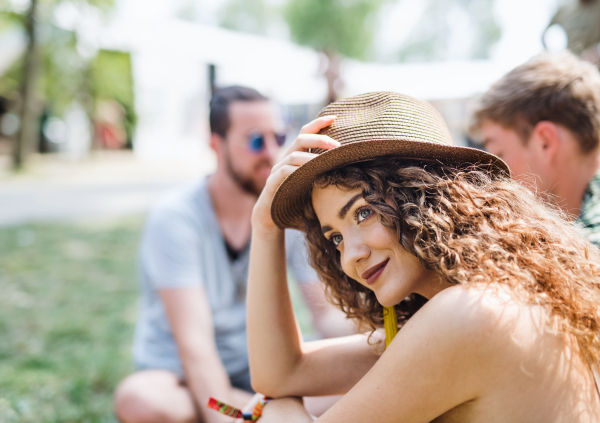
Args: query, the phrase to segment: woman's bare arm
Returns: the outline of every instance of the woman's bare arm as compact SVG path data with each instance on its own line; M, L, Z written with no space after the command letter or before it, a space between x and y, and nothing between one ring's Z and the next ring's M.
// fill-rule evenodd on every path
M248 331L251 377L254 389L268 396L312 396L344 394L372 367L378 357L371 346L367 344L367 335L356 335L307 343L303 343L293 310L286 280L283 234L269 238L260 238L253 232L248 297Z
M497 331L498 319L477 302L482 298L478 293L460 288L450 288L437 295L403 327L385 352L368 373L339 401L315 421L322 423L361 423L374 420L379 423L395 423L399 421L410 423L431 421L459 405L477 400L486 393L504 370L501 359L510 340L510 330ZM266 405L265 410L265 423L286 421L297 423L312 422L310 415L300 409L301 404L298 400L285 398Z
M267 407L265 407L263 414L261 418L261 423L280 423L284 421L287 423L307 423L312 422L315 420L305 409L300 398L294 397L286 397L269 402Z
M290 376L302 355L301 344L302 340L295 318L287 285L284 231L275 228L271 231L262 233L253 229L252 237L247 304L248 310L248 337L251 378L254 390L269 396L274 396L277 388L281 386L281 380Z
M346 392L364 375L378 358L366 341L366 337L360 335L337 340L324 341L304 347L295 318L287 286L284 231L278 228L271 219L270 208L272 199L280 183L292 172L316 155L307 152L309 148L332 148L340 144L325 136L315 134L321 129L332 123L333 119L324 117L317 119L305 126L297 140L291 145L287 154L274 168L254 209L252 220L253 225L248 294L248 336L252 382L256 390L270 396L332 395Z

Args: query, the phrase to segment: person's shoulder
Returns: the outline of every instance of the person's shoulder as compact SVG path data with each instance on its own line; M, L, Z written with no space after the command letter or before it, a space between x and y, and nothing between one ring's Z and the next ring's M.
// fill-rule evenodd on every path
M459 379L466 381L462 387L472 393L487 386L486 380L492 381L508 368L517 368L513 365L525 356L522 352L514 351L512 332L522 310L520 305L512 299L510 294L501 288L467 286L455 286L445 289L434 296L417 312L407 321L389 347L389 361L400 360L409 360L411 365L423 372L432 371L445 380Z
M588 185L584 197L581 207L581 213L579 219L580 224L583 226L582 231L585 237L595 244L600 246L600 173L597 173Z
M588 185L584 194L584 198L581 207L581 212L578 221L578 225L580 231L586 238L597 246L600 246L600 173L597 173Z
M206 186L205 178L183 184L171 190L154 205L149 212L146 220L145 231L150 232L157 231L162 232L166 230L177 230L177 228L186 228L195 233L202 233L207 230L213 220L212 218L213 214L212 207Z
M447 340L460 347L470 347L491 352L508 348L507 340L528 342L544 332L541 328L546 327L550 317L547 311L543 307L527 304L522 301L508 287L498 284L483 286L455 286L444 290L436 295L417 313L409 321L407 325L411 322L432 331L445 334Z
M479 320L484 317L493 317L496 313L500 312L504 313L506 308L518 307L518 303L515 300L515 296L509 288L500 284L476 284L466 286L460 285L454 286L444 289L427 302L424 308L429 308L433 311L440 312L452 312L452 314L460 318L475 318Z
M176 216L185 217L192 217L202 212L203 208L211 208L205 178L188 182L178 186L172 189L163 196L150 210L150 217L159 219Z
M164 195L155 205L152 210L163 211L174 210L186 210L195 206L199 201L204 203L206 197L208 197L208 191L205 177L204 178L186 182L173 188Z
M426 324L435 323L435 326L442 327L446 330L453 328L452 333L456 335L481 331L485 331L490 322L494 320L498 311L496 295L487 290L477 287L455 286L442 290L427 302L412 319L415 323Z

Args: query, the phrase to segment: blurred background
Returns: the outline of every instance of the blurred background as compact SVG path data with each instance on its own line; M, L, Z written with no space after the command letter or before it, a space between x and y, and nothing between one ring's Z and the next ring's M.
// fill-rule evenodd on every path
M135 254L145 212L169 187L210 172L216 164L208 145L208 101L214 88L240 83L257 89L280 104L290 138L329 101L370 91L387 90L402 92L431 102L447 120L456 145L471 145L466 135L471 100L503 75L542 50L568 49L590 61L599 64L600 16L585 11L595 0L107 0L0 0L0 422L114 422L111 403L114 386L131 370L130 347L136 312Z

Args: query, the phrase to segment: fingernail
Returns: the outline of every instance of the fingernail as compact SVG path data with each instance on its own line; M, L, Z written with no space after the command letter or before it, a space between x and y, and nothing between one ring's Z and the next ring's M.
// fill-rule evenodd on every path
M321 118L328 120L332 120L336 119L336 116L332 115L328 116L324 116Z
M333 140L332 141L328 141L328 144L334 147L337 147L341 145L341 143Z

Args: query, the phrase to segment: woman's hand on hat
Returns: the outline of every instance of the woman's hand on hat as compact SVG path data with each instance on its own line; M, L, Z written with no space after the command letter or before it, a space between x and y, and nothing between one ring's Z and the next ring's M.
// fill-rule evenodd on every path
M317 156L317 154L309 153L309 149L321 149L328 150L340 146L340 143L325 135L319 135L318 132L322 129L332 124L335 120L335 116L324 116L316 119L303 126L297 138L291 143L282 159L272 167L271 173L261 194L253 210L252 223L254 229L269 231L278 229L271 217L271 202L280 184L293 172L308 161Z

